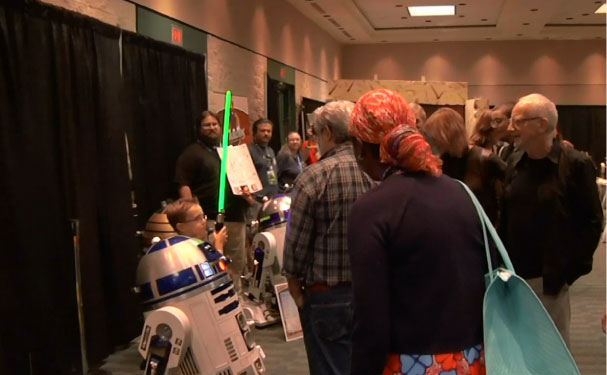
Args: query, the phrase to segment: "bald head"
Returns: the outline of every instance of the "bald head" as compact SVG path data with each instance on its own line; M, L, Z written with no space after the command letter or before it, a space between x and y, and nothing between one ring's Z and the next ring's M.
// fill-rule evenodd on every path
M555 104L543 95L535 93L520 98L514 107L525 112L529 116L535 116L544 118L548 125L548 131L555 131L558 120L558 113Z

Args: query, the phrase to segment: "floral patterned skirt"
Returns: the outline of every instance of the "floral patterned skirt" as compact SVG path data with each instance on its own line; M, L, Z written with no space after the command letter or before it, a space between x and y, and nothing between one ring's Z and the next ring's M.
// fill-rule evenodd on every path
M442 354L411 355L409 354L389 354L387 363L381 375L485 375L484 353L482 343L458 352Z

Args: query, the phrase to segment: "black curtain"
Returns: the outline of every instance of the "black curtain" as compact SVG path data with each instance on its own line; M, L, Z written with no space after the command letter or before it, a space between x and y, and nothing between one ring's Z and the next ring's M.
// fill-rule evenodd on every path
M135 316L124 312L132 303L117 287L124 279L125 271L132 274L134 252L132 216L128 211L128 182L125 164L120 106L121 80L119 74L118 30L96 21L52 7L33 4L0 8L0 36L2 53L0 77L0 109L2 125L2 238L7 239L2 276L12 279L0 286L9 296L2 304L3 340L17 340L3 342L7 364L17 366L14 373L73 373L79 370L80 358L72 239L68 219L80 220L82 295L89 360L99 360L112 348L113 338L132 330L127 323ZM122 316L112 313L119 310Z
M142 315L138 300L129 291L134 282L139 244L135 236L137 225L131 201L132 186L128 174L125 135L128 130L134 158L134 186L142 190L140 205L149 208L165 197L176 156L192 138L193 117L206 106L203 58L115 28L90 18L37 2L0 4L0 204L0 234L4 247L0 276L0 345L3 373L66 374L80 372L80 345L75 282L75 264L70 219L78 219L80 224L80 263L88 364L96 365L118 346L126 344L141 331ZM120 34L124 36L123 73L121 69Z
M135 197L139 213L138 224L142 229L152 213L160 207L160 202L177 194L173 183L176 159L186 146L195 140L194 135L196 119L207 105L204 63L204 56L189 52L181 48L155 41L133 33L123 33L123 71L127 92L127 102L132 111L127 130L129 141L129 150L133 173Z
M282 145L283 141L290 130L296 130L296 119L290 117L295 114L294 108L295 104L295 91L294 86L277 80L272 79L268 74L267 79L267 117L274 123L273 134L269 144L277 155Z
M558 125L559 131L563 138L569 141L574 145L576 149L588 152L591 156L597 167L603 162L605 162L606 152L606 106L577 106L557 105L559 117Z

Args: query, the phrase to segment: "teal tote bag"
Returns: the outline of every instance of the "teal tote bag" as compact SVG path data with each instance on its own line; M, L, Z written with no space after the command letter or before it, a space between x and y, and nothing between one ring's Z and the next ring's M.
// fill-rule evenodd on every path
M580 375L579 369L552 320L540 301L528 284L516 274L508 255L507 251L477 199L467 186L459 181L472 199L481 220L489 272L486 276L486 288L483 305L484 349L487 375ZM491 260L487 230L496 246L506 268L493 268Z

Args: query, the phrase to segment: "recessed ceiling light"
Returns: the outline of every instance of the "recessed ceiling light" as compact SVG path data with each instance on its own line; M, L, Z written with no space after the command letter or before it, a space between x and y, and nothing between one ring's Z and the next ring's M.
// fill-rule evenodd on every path
M607 5L605 4L603 4L593 13L598 14L606 14L607 12Z
M530 11L535 12L539 10L536 8L532 8L534 9L530 9Z
M409 6L408 9L410 15L414 17L421 16L444 16L455 15L455 5L445 5L443 6Z
M529 24L531 23L526 23L528 22L521 24L525 26L531 25Z

